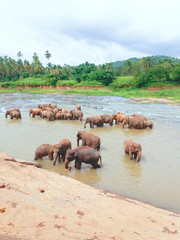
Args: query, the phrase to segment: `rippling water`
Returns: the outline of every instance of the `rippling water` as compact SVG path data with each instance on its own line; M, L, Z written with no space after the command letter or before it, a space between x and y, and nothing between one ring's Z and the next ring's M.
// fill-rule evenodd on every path
M77 103L81 105L84 117L103 114L112 114L120 111L128 115L136 113L144 115L155 124L153 129L138 130L132 129L122 129L121 125L107 126L100 128L90 129L88 124L85 131L94 133L101 137L102 145L100 152L102 156L103 164L102 168L98 169L93 169L88 165L82 165L82 169L78 170L74 168L74 161L71 165L73 170L66 172L63 163L59 163L54 166L47 158L38 161L44 166L42 167L73 178L95 187L111 191L133 198L170 210L180 213L180 111L180 106L157 104L145 104L131 103L128 99L120 97L102 97L52 94L35 94L16 93L12 94L1 94L0 97L0 149L11 154L17 158L30 160L33 161L35 149L41 144L46 143L55 144L64 138L69 138L72 143L72 147L76 148L76 132L83 129L83 122L77 121L57 121L51 122L37 117L33 119L28 117L28 110L31 108L36 108L38 104L54 102L60 107L64 107L69 110L74 108ZM139 163L129 160L128 156L124 154L123 143L128 138L132 139L142 145L142 158ZM22 120L16 120L4 119L5 111L12 107L20 108L22 113Z

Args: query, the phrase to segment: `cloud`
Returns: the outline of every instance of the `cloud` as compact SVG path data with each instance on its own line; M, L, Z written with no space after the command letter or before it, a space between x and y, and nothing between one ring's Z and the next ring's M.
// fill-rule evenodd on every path
M31 61L33 53L37 53L44 65L47 63L44 54L47 49L53 57L49 60L53 63L63 65L64 63L72 65L77 65L86 61L93 62L97 64L101 64L106 62L126 59L132 57L140 57L150 55L157 55L159 54L180 57L180 47L178 43L180 39L180 32L178 31L180 23L179 11L180 5L179 0L152 0L148 2L143 0L128 0L124 1L116 0L75 0L53 0L49 1L35 0L28 1L20 0L5 0L1 6L0 25L1 32L0 45L1 46L0 53L1 56L7 55L16 59L19 50L23 53L23 57Z

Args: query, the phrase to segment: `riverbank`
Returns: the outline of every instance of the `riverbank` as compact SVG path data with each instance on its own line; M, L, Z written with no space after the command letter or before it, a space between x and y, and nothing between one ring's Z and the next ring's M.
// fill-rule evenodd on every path
M24 88L20 87L14 88L2 88L0 89L0 93L10 93L19 92L23 93L46 94L59 94L66 95L77 94L89 96L120 96L124 97L129 98L137 103L148 103L146 102L156 103L173 104L180 105L180 86L172 87L173 86L167 87L154 88L144 89L139 89L130 87L128 88L116 89L112 90L107 87L103 87L83 86L76 87L64 86L59 86L55 87L51 86L41 86L34 88L28 87L28 86Z
M0 212L1 216L0 221L0 239L47 240L51 239L55 240L64 239L97 239L101 240L106 239L123 239L127 240L146 239L171 239L173 240L180 239L180 215L172 212L157 208L148 204L112 193L103 190L99 190L67 177L46 170L16 162L10 161L14 158L0 151Z

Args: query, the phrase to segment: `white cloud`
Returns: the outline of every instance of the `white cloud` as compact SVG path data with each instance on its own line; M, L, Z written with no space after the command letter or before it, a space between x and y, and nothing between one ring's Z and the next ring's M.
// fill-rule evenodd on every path
M101 64L110 61L110 54L112 61L126 59L130 57L139 57L160 54L174 56L180 56L180 48L179 44L180 36L179 28L180 22L179 12L180 6L179 0L153 0L149 1L141 0L128 0L124 1L118 0L53 0L49 1L35 0L28 1L20 0L7 0L1 2L0 29L1 29L0 46L0 56L6 55L16 59L19 49L23 54L24 59L31 61L34 52L38 53L41 61L46 65L46 60L44 56L45 51L48 49L52 56L51 62L57 64L64 64L77 65L86 61L93 62L97 64Z

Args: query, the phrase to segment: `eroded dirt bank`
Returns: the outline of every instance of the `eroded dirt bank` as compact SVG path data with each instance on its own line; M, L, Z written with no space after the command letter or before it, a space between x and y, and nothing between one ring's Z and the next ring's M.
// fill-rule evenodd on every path
M142 202L123 197L119 195L96 189L70 178L33 166L5 160L14 158L0 151L0 239L5 240L12 239L35 240L40 239L44 240L75 239L91 240L116 239L126 240L145 239L167 239L180 240L180 215L178 214L163 210Z

